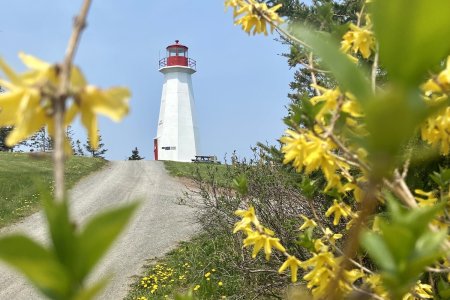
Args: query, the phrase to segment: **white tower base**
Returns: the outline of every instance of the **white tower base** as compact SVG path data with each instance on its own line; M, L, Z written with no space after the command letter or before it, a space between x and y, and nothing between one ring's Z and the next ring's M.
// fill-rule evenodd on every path
M198 148L197 135L197 129L195 120L194 109L195 105L191 78L191 74L195 73L195 70L189 67L181 66L167 66L158 70L164 74L164 82L162 92L160 112L157 132L157 136L155 140L155 159L160 160L166 160L186 162L190 162L197 154Z

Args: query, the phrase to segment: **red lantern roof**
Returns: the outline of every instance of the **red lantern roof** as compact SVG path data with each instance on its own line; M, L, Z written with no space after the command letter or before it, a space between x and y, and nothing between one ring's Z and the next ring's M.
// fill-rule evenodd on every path
M166 47L167 51L166 57L160 60L159 65L160 68L168 67L173 66L179 66L191 68L195 70L196 66L196 61L188 57L188 47L179 43L179 40L176 40L175 43Z

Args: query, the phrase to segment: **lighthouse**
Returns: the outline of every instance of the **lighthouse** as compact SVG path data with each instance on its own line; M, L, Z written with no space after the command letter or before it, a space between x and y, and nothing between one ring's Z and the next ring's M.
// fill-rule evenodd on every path
M175 43L166 47L166 57L159 61L159 71L164 75L164 79L160 107L160 111L157 129L157 134L154 140L154 154L155 160L165 160L189 162L197 156L198 146L198 137L195 116L195 104L191 77L196 71L196 61L188 57L188 47L181 44L176 39Z

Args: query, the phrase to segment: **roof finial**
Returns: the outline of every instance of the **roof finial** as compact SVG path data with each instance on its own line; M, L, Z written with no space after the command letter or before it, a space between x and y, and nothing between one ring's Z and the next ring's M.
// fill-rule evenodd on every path
M179 40L175 40L175 43L178 44L179 42Z

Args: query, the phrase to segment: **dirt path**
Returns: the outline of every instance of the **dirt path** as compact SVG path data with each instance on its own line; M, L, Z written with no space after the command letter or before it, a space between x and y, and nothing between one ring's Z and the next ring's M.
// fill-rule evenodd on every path
M177 205L177 199L181 194L183 186L167 174L161 162L143 161L119 161L111 163L103 170L85 178L71 190L72 208L72 214L81 225L90 216L101 210L135 200L140 198L141 202L139 210L127 229L119 238L96 268L91 280L95 280L112 273L113 277L100 299L121 299L126 295L128 286L131 282L130 277L140 273L147 258L161 256L176 245L178 241L186 240L198 229L193 220L194 210L185 206ZM29 284L4 265L0 263L0 299L43 299ZM46 233L41 213L36 213L17 224L1 229L0 236L9 232L23 231L37 240L44 241Z

